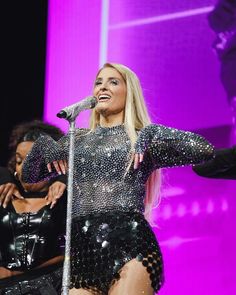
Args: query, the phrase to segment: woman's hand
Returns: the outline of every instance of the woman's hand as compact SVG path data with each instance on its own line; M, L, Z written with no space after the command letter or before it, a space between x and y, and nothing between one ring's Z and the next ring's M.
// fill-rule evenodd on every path
M55 181L54 183L50 185L47 196L46 195L47 205L51 204L50 209L53 208L58 200L63 194L66 188L66 184L63 183L59 181Z
M23 199L23 195L22 197L17 187L14 183L8 183L0 185L0 207L2 204L4 208L6 208L9 202L15 197L21 199Z
M52 164L59 175L64 174L66 174L67 169L68 171L68 166L66 161L64 160L60 160L56 161L51 162L53 163L48 163L47 166L49 172L52 172Z
M152 125L148 125L140 130L135 146L134 163L134 169L138 169L141 163L143 162L144 156L149 145L152 139L152 135L150 131L152 127Z
M134 156L134 169L138 169L138 168L140 164L143 160L144 154L138 153L137 152Z

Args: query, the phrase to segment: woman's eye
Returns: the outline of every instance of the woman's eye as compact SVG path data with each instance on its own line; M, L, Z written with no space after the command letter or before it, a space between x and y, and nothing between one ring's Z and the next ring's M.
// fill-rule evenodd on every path
M118 80L113 79L112 81L111 79L111 84L116 85L118 85Z
M16 164L19 165L22 163L22 159L16 158Z
M95 86L97 86L101 84L103 82L99 81L96 81L95 84Z

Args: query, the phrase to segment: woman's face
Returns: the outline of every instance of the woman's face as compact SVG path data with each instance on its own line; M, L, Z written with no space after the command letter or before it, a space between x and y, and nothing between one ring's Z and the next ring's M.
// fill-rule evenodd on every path
M16 151L16 157L15 155L16 164L16 168L17 176L21 184L26 191L30 191L34 192L46 190L48 186L47 187L48 182L46 181L41 182L33 184L27 184L22 181L22 168L23 162L27 155L30 151L34 143L29 141L25 141L18 144Z
M105 67L107 68L102 69L98 75L95 82L93 94L97 99L98 103L96 107L96 111L105 117L112 115L119 114L119 115L124 113L127 91L126 84L123 78L119 72L115 69L110 67Z

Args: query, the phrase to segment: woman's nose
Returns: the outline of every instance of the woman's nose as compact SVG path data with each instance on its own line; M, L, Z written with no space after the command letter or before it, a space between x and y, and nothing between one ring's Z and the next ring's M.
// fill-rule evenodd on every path
M106 84L102 84L104 85L101 85L100 90L101 90L104 91L102 90L107 90L107 88Z

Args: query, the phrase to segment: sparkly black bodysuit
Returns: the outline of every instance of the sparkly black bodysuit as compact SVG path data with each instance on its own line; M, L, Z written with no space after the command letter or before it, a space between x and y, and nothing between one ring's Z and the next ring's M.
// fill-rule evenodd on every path
M151 124L140 131L135 147L135 152L144 153L144 160L138 169L134 170L131 164L131 143L123 125L108 128L98 127L93 131L79 129L76 136L75 147L73 213L72 238L72 287L98 289L106 294L113 279L119 277L119 272L124 264L134 258L143 263L149 273L154 290L158 290L162 283L162 256L157 242L151 228L143 216L145 192L145 183L152 172L156 169L163 167L170 167L198 163L210 159L213 155L213 147L202 137L193 133L178 130L160 125ZM50 137L46 136L36 142L31 152L26 159L23 169L25 181L30 182L35 182L55 176L55 173L48 174L46 164L55 160L68 158L68 136L57 142L53 141Z

